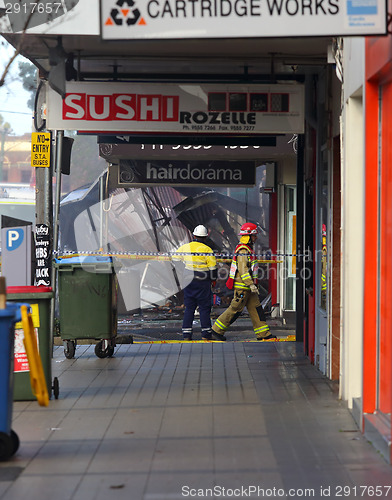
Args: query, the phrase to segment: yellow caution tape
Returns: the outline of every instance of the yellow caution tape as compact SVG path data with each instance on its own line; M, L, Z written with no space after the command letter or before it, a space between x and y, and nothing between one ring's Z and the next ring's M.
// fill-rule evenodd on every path
M85 256L102 257L114 257L118 259L143 260L170 261L177 259L172 259L174 255L179 256L185 255L189 255L192 253L181 254L183 253L177 253L172 255L161 255L157 253L134 253L136 254L128 253L120 253L88 252L84 253L83 252L79 253L71 253L59 256L57 257L63 260L68 258L72 258ZM283 260L265 259L258 259L257 262L260 263L283 263ZM217 262L230 264L232 260L231 258L219 258L215 258ZM195 253L191 255L211 255L206 253L200 254L195 254Z
M32 316L27 310L27 306L21 306L21 312L24 335L24 340L23 340L30 369L30 380L33 394L35 395L40 406L49 406L49 396L45 378L41 359L39 353L36 339L34 333L34 328Z

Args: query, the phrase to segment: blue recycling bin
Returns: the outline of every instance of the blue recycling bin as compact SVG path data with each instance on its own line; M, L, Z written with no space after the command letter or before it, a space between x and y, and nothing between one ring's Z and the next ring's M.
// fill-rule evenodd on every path
M0 309L0 460L3 461L8 459L15 454L19 446L19 439L16 433L11 429L13 397L13 375L14 353L14 327L16 322L21 321L21 306L24 304L6 302L6 309Z

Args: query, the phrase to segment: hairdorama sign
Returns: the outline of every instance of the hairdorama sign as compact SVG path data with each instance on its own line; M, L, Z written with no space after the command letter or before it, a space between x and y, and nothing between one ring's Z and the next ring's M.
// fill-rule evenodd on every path
M48 90L47 130L70 130L148 135L155 134L221 135L230 136L263 134L304 133L304 86L299 84L253 85L227 84L166 84L144 83L101 83L67 82L65 99L51 89Z
M127 0L100 0L101 30L101 37L106 40L117 39L170 39L203 38L270 37L343 36L386 34L386 0Z
M120 160L118 171L118 185L124 187L134 187L149 186L157 184L161 185L180 186L196 185L201 186L210 186L215 185L222 186L253 186L255 183L255 162L249 161L176 161L154 160Z

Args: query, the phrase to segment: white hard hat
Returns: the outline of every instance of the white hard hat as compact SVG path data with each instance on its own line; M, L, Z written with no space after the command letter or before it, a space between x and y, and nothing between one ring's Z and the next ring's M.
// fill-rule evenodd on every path
M197 225L199 226L195 227L194 232L193 230L193 235L199 237L206 237L208 236L208 232L205 226L201 225Z

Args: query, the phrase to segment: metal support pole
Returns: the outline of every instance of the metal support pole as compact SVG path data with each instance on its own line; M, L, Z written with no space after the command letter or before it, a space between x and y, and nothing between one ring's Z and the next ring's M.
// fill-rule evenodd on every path
M58 250L59 230L59 218L60 208L61 186L61 163L63 144L64 131L57 131L56 142L56 184L55 211L54 219L53 242L53 248L55 254ZM53 283L56 283L55 279Z
M63 143L64 131L56 131L56 152L55 161L56 183L56 190L54 208L55 213L53 223L53 248L52 271L52 287L54 296L51 302L50 327L51 335L51 341L53 346L53 339L55 323L55 310L57 286L57 272L54 261L54 257L56 256L58 251L59 229L59 216L60 208L61 186L62 149Z
M103 174L99 177L99 192L100 214L100 223L99 242L99 246L100 250L103 250L104 244L104 190L104 181Z
M49 272L52 271L51 266L51 262L53 251L53 233L52 229L53 225L53 195L52 188L53 166L52 158L49 167L39 167L35 168L36 180L36 226L41 225L45 225L48 229L48 240L47 255ZM50 321L50 345L53 345L53 326ZM53 274L50 274L48 284L52 282ZM51 308L54 302L52 299L51 304ZM49 320L52 315L51 313Z
M51 228L53 224L53 203L52 186L53 166L51 165L48 167L40 167L35 169L36 173L36 224L44 224ZM53 248L53 241L51 237L50 252Z

